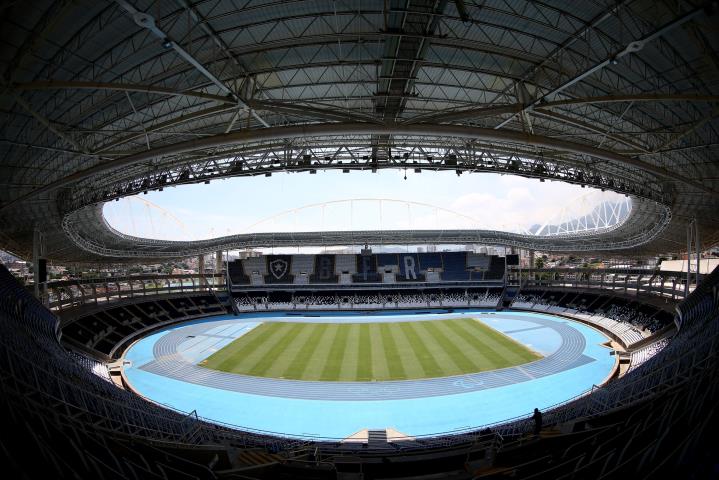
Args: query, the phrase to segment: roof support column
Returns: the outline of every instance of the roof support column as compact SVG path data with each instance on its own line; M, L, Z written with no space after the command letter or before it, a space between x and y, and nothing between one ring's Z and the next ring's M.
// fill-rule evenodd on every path
M692 220L687 225L687 263L686 284L684 292L684 298L686 299L688 295L689 291L689 287L691 282L691 261L692 239Z
M700 268L701 252L699 232L699 222L694 218L695 234L695 239L697 260L696 267L696 284L698 287L700 280ZM709 273L707 268L707 273Z
M40 295L44 293L45 283L47 280L47 270L46 259L44 258L45 252L45 245L44 236L38 227L35 227L33 234L33 252L32 259L33 269L34 291L35 297L42 300Z
M218 273L222 273L222 261L223 255L221 250L217 250L215 254L215 273L220 274Z
M205 256L206 255L202 254L198 256L198 266L199 282L200 286L204 286L206 285L205 272Z

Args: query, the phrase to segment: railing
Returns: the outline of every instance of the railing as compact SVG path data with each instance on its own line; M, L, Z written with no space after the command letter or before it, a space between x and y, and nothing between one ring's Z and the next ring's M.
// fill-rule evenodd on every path
M533 269L525 270L513 269L508 272L507 285L520 285L524 288L545 287L558 287L588 289L602 289L612 291L626 295L653 295L676 300L684 298L686 285L686 273L648 269L603 269L581 268L556 268L552 269ZM691 292L695 286L690 284L689 291Z
M245 303L235 302L236 312L277 311L350 310L359 310L363 311L374 310L442 308L496 308L502 297L498 295L486 295L475 298L452 298L446 297L435 299L424 298L411 300L407 299L392 300L386 299L366 302L349 297L337 295L332 300L319 303L315 303L293 299L292 301L282 302L262 301L255 303Z
M43 287L42 302L53 311L60 311L88 304L100 304L116 300L164 294L216 291L226 291L229 283L223 273L205 275L195 274L150 274L115 277L79 279L49 282ZM658 271L649 269L616 269L563 268L559 269L533 269L527 270L509 269L507 276L507 285L520 285L524 288L545 287L588 289L602 289L625 295L652 295L675 300L684 298L686 274L679 272ZM418 290L457 288L482 288L500 286L500 281L479 281L434 283L404 282L393 284L290 284L286 285L274 284L256 286L248 285L230 285L233 291L268 291L273 289L290 290L298 292L328 290L336 291L391 290L400 291L410 289Z
M228 283L225 274L172 274L166 275L148 274L117 277L88 278L48 282L44 286L41 300L50 309L57 312L89 304L101 304L117 300L175 293L187 293L227 291ZM487 281L428 283L405 282L394 284L355 284L351 285L331 284L272 284L256 286L244 285L231 287L235 291L266 291L274 289L304 291L337 290L355 291L384 289L389 290L459 288L487 288L501 285L501 280Z
M505 279L501 279L483 280L451 281L431 282L407 281L399 281L395 283L384 283L380 282L374 283L365 282L348 284L332 283L309 283L305 284L293 283L272 283L255 285L247 284L231 284L231 290L237 292L248 291L265 291L275 289L298 291L341 290L351 291L372 290L432 289L453 288L471 288L502 287Z
M42 300L51 310L60 311L88 304L99 304L116 300L164 294L221 291L226 290L224 274L175 274L163 275L155 274L118 277L98 278L48 282L45 286Z

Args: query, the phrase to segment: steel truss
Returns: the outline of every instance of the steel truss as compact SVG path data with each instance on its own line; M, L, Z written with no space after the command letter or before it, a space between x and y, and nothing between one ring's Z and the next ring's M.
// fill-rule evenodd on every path
M567 251L571 252L626 249L650 242L665 229L671 220L671 210L659 204L654 204L656 216L650 224L626 222L618 227L608 228L606 232L581 232L562 235L540 236L489 230L392 230L368 231L289 232L242 234L197 241L167 241L130 236L113 229L104 219L100 208L92 207L76 211L66 216L63 221L63 231L75 243L88 253L117 260L157 259L185 257L222 250L277 247L363 245L472 244L503 245L542 251ZM101 224L101 228L87 229L90 224L96 225ZM94 217L95 223L89 222Z
M559 152L538 155L525 146L519 145L511 149L504 145L470 141L461 143L451 138L395 138L390 157L379 161L366 137L352 138L305 137L297 141L254 145L239 150L226 150L209 154L196 153L184 160L160 161L143 172L129 168L113 174L94 178L83 187L75 190L72 197L64 199L71 209L94 203L175 185L204 182L216 179L239 176L254 176L285 172L307 172L321 170L344 170L412 169L416 171L455 171L459 174L479 172L520 175L525 177L555 180L602 189L607 189L668 204L672 200L662 188L662 184L650 173L617 168L613 171L606 166L595 162L583 162L568 158Z

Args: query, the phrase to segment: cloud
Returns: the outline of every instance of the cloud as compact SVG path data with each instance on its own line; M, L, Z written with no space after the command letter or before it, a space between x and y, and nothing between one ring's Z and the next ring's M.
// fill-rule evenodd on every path
M108 204L105 209L107 220L118 230L134 235L173 240L202 239L238 233L338 230L401 229L441 229L484 228L517 231L552 218L563 206L570 205L576 212L583 204L575 198L589 191L569 184L493 174L478 174L458 176L451 173L409 174L407 182L395 172L371 174L366 172L348 175L326 173L322 175L298 175L251 179L235 179L206 185L168 189L164 193L151 192L146 198L179 219L185 228L180 228L171 217L154 208L148 209L134 201L134 206L128 207L126 199ZM357 198L394 198L398 201L361 201L333 203L302 209L303 205ZM432 206L422 206L412 202L419 202Z

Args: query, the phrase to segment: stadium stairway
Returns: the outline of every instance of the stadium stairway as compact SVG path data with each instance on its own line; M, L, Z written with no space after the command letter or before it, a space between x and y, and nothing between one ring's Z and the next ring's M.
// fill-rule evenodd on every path
M294 284L308 284L310 277L314 272L314 255L293 255L290 273L294 278Z
M266 275L268 274L266 261L265 257L259 256L261 257L250 257L243 260L243 266L245 274L250 275L255 272L262 276Z
M236 457L236 465L240 468L244 466L254 467L274 465L284 462L284 458L280 455L267 452L265 449L259 448L247 449L239 450Z
M387 433L385 429L379 430L368 430L368 442L367 444L369 449L390 448L387 438Z

